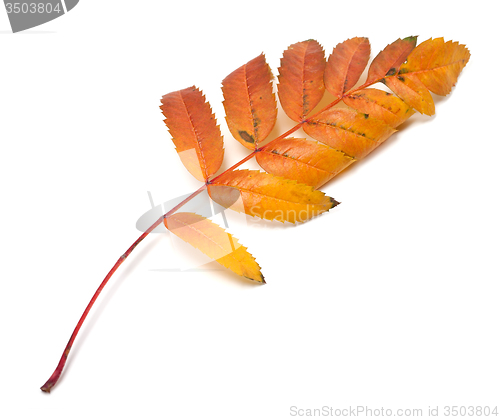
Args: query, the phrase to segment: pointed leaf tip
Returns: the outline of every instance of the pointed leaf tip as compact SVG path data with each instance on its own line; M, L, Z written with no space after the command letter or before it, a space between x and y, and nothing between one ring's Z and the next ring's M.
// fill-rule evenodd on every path
M411 36L403 38L403 41L413 42L416 43L417 41L418 36Z

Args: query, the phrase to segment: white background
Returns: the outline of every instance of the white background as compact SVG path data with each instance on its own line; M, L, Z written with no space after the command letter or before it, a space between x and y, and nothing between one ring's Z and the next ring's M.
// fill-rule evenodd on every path
M440 418L446 405L500 406L499 273L499 145L497 93L498 54L497 15L491 2L381 2L161 1L82 0L68 15L23 33L12 34L2 6L0 13L1 88L0 93L1 188L0 411L1 419L103 419L108 418L161 419L293 419L291 409L361 406L390 409L440 407ZM321 189L343 203L326 215L298 227L240 219L230 223L230 229L259 261L268 284L259 287L218 268L215 262L190 271L179 256L166 233L151 235L136 250L116 274L90 314L74 346L62 379L49 395L38 390L53 371L73 329L89 299L115 261L140 234L134 224L150 207L149 190L156 204L196 190L199 185L180 164L159 110L161 95L194 85L203 89L225 133L225 169L246 155L244 148L231 137L225 125L220 82L227 74L264 51L275 76L283 49L296 42L314 37L330 52L336 44L356 35L371 39L373 57L392 40L417 34L420 41L440 36L467 44L473 56L449 97L436 99L435 117L416 115L380 148ZM292 125L281 113L276 134Z

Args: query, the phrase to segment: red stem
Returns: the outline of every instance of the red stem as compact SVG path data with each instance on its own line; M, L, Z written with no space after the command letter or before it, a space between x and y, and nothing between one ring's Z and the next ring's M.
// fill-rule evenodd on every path
M42 391L50 393L51 388L55 386L61 375L70 351L78 333L83 323L98 297L114 273L120 266L140 242L150 234L156 227L162 223L164 219L174 213L193 198L207 188L207 185L214 181L225 173L232 171L249 160L257 153L265 147L269 147L274 142L284 138L298 130L302 125L322 112L330 108L339 102L342 98L340 97L312 116L300 122L290 129L261 148L255 150L247 156L237 163L205 184L192 194L161 217L142 234L127 250L118 260L106 276L94 294L77 324L67 344L59 362L54 372L47 382L41 388ZM365 84L343 95L344 96L369 85Z
M107 283L114 273L141 241L159 225L163 222L164 218L168 217L201 192L207 187L204 184L203 186L169 211L169 212L162 216L141 235L127 250L117 261L102 282L90 301L77 324L67 344L59 362L54 372L47 382L41 387L42 391L50 393L51 388L56 384L60 377L67 360L69 353L79 331L93 305Z

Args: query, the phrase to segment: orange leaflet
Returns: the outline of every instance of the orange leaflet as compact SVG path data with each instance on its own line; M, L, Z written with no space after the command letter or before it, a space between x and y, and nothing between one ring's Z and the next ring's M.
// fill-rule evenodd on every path
M449 41L445 43L443 38L431 38L417 46L408 57L407 62L402 65L399 74L414 73L429 90L439 95L447 95L456 83L459 75L467 63L470 57L470 52L465 46L455 42Z
M253 256L232 235L228 233L222 228L208 219L194 213L187 213L183 212L174 214L164 219L164 223L167 229L183 240L196 248L225 267L237 274L258 282L265 283L260 267Z
M247 148L254 149L268 136L274 126L277 116L277 107L272 85L272 73L262 54L236 70L225 78L222 83L222 87L224 98L224 105L228 127L234 137Z
M316 40L308 40L291 45L284 51L279 70L278 81L278 93L281 105L286 114L294 121L302 121L307 114L318 104L323 96L325 89L323 79L325 64L324 50Z
M343 98L344 103L360 112L367 114L372 117L382 121L394 128L401 124L414 114L414 110L402 100L391 93L376 89L371 88L359 90L354 93L348 95Z
M313 138L322 142L337 150L341 151L351 157L359 160L369 153L396 131L396 130L378 119L372 118L367 114L361 113L351 109L332 108L323 112L313 119L309 120L303 127L305 132Z
M352 88L359 79L367 64L370 56L370 45L368 39L356 37L349 39L344 42L337 45L330 56L326 65L324 76L324 81L326 89L333 95L340 98L344 93Z
M304 222L332 208L338 204L335 200L310 186L298 183L293 180L254 170L238 170L225 173L214 179L208 186L208 192L213 200L224 207L253 216L257 216L268 220L287 221L291 223Z
M369 68L366 84L371 84L381 79L387 75L392 75L396 74L400 66L407 58L410 53L415 47L417 40L417 36L413 36L402 39L399 39L389 45L376 56Z
M402 75L386 77L383 81L388 87L410 106L423 114L432 115L435 113L435 106L430 92L418 78L418 77L412 74Z
M210 106L200 90L193 86L189 88L173 92L163 96L161 109L166 118L165 122L168 128L180 159L191 174L200 181L206 181L211 175L215 174L222 164L224 152L223 147L223 139Z
M260 166L267 172L276 175L295 180L300 183L306 184L318 188L356 160L348 156L343 153L328 146L317 142L298 138L285 138L273 142L269 147L265 147L257 153L256 158Z

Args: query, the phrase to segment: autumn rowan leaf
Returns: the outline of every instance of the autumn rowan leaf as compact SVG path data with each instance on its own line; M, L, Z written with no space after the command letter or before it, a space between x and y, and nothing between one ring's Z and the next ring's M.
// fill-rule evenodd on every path
M453 41L444 42L443 38L431 38L417 46L407 58L407 62L402 65L399 71L399 75L406 75L413 72L427 88L433 93L444 96L448 94L456 83L459 75L467 63L470 57L470 51L463 45Z
M291 223L304 222L332 208L338 204L333 198L327 196L322 192L316 190L310 186L298 183L293 180L254 170L237 170L220 175L208 185L208 192L213 200L224 207L253 216L257 216L268 220L287 221Z
M351 109L336 108L332 108L323 112L317 116L307 121L303 128L305 132L315 139L326 144L335 149L340 151L353 158L358 160L364 157L396 131L382 121L371 117L367 114L361 113Z
M215 260L220 264L239 275L258 282L265 283L264 278L261 273L261 269L251 254L238 241L235 237L228 233L222 228L208 219L194 213L181 212L172 215L164 219L164 223L167 229L186 242L198 249L211 258Z
M346 167L365 156L387 139L415 110L431 115L435 111L431 93L445 95L449 93L470 57L468 49L463 45L442 38L430 39L416 47L416 36L395 41L378 54L369 67L367 81L358 88L354 88L368 61L369 45L367 38L352 38L337 45L326 65L323 49L317 41L310 40L293 44L284 52L279 72L277 89L282 108L297 124L262 147L262 142L272 129L276 120L276 102L272 91L271 72L262 54L225 77L223 84L224 103L227 123L232 134L243 144L253 150L250 154L217 176L224 154L221 132L209 105L200 91L195 86L164 95L161 107L178 153L186 168L205 184L160 217L121 255L102 282L79 320L54 372L41 389L48 393L59 379L77 334L98 296L111 277L135 248L162 223L172 232L236 273L259 282L264 282L259 266L251 254L231 235L209 220L192 213L177 213L179 209L206 189L212 199L224 207L268 220L294 223L308 220L333 208L339 203L316 189ZM309 115L323 97L326 86L336 99L313 115ZM254 157L268 173L252 170L235 170ZM301 128L317 141L288 137ZM382 81L397 95L368 87Z
M325 64L324 50L316 40L308 40L291 45L284 51L279 70L278 81L278 93L281 105L286 114L294 121L300 121L304 119L322 99L325 89L323 79Z
M387 77L383 80L385 84L405 102L412 107L421 113L431 116L435 114L435 104L429 91L419 79L416 75L409 74L407 75L402 75Z
M225 78L222 83L222 87L224 98L224 105L228 127L233 137L246 147L250 149L255 149L269 135L275 124L277 116L277 106L272 84L272 73L262 54L236 70Z
M413 108L396 96L388 92L372 88L358 90L343 97L344 103L360 112L382 121L394 128L401 124L414 114Z
M200 181L205 181L211 176L216 173L222 164L224 152L223 147L223 140L210 106L205 100L203 93L194 86L189 88L174 92L163 96L161 109L166 118L165 122L170 132L178 154L181 160L190 173Z
M325 87L330 93L336 97L340 97L357 83L367 64L370 56L370 45L367 38L360 38L356 37L347 40L337 45L330 56L326 65L324 76Z
M370 65L368 72L367 80L365 84L370 84L382 79L387 75L393 75L397 73L401 65L407 58L410 53L415 47L417 40L417 36L412 36L403 39L399 39L389 45L377 55Z
M354 162L355 160L341 152L321 143L299 138L287 138L277 140L257 153L256 159L260 166L267 172L276 175L318 188L334 177L338 173Z

